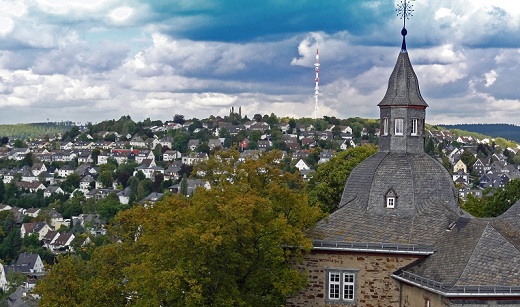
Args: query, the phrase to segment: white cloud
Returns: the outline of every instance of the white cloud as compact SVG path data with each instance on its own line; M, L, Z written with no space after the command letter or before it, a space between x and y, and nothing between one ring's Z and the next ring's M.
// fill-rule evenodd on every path
M488 87L492 85L496 80L498 75L496 71L494 70L492 70L484 74L485 80L486 80L485 87Z
M121 6L111 11L108 15L108 16L114 23L118 24L122 24L124 23L134 15L134 9L130 7L126 6Z

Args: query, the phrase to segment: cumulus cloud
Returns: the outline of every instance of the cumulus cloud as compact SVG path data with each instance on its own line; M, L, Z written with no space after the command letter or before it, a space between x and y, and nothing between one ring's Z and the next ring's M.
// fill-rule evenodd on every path
M314 116L314 62L317 42L320 49L320 79L319 116L356 117L378 117L377 104L383 97L390 74L400 50L402 21L393 15L395 7L386 1L338 1L323 7L312 1L288 2L223 3L199 0L181 1L101 0L79 1L51 0L0 1L0 111L9 120L27 120L46 116L60 120L97 121L129 114L137 121L146 117L167 119L176 113L202 118L211 115L227 115L231 106L242 106L243 114L276 114L281 116L310 117ZM414 15L407 23L409 33L407 40L410 58L419 79L422 93L429 105L427 121L448 123L492 121L518 123L519 94L516 83L520 76L520 7L512 1L462 0L416 0Z

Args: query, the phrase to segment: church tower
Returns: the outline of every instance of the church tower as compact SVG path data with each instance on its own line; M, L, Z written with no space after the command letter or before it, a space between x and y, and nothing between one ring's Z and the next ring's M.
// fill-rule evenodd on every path
M380 109L380 119L381 125L379 143L379 151L387 152L390 151L415 153L420 152L424 152L425 110L428 106L422 97L419 88L418 80L410 61L406 48L405 37L408 31L403 27L401 32L403 39L402 47L395 66L389 79L387 91L383 99L378 105Z

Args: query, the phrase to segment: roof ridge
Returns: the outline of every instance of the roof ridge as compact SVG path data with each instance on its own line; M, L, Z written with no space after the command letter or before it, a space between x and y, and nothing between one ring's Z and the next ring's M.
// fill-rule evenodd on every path
M375 175L380 166L383 161L383 160L387 159L390 153L390 151L384 153L384 157L379 160L376 167L373 168L373 174L372 178L374 178ZM372 191L373 185L376 183L374 182L376 181L372 180L371 184L368 190L368 200L370 200L370 196ZM369 201L368 201L364 211L363 214L363 215L367 213L369 205ZM378 151L376 154L379 153Z
M475 254L477 248L476 248L482 239L482 236L484 232L490 224L488 223L485 228L484 228L480 234L479 238L474 246L470 256L469 256L464 268L458 277L457 277L455 282L451 285L450 290L454 287L464 274L468 268L469 264L471 261L471 260Z
M507 237L502 234L501 231L492 225L492 221L490 221L489 223L488 221L488 226L489 226L495 230L502 238L516 250L520 253L520 249L517 248L516 245L510 242Z

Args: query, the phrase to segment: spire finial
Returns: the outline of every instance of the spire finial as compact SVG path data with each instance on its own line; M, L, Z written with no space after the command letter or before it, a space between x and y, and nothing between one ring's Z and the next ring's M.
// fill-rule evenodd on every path
M401 31L401 35L403 36L402 49L401 51L406 52L406 46L405 37L407 33L406 26L406 20L413 15L412 13L414 12L413 8L413 4L408 3L416 0L405 0L400 2L401 3L397 5L396 13L397 11L397 16L401 19L403 19L403 27Z

